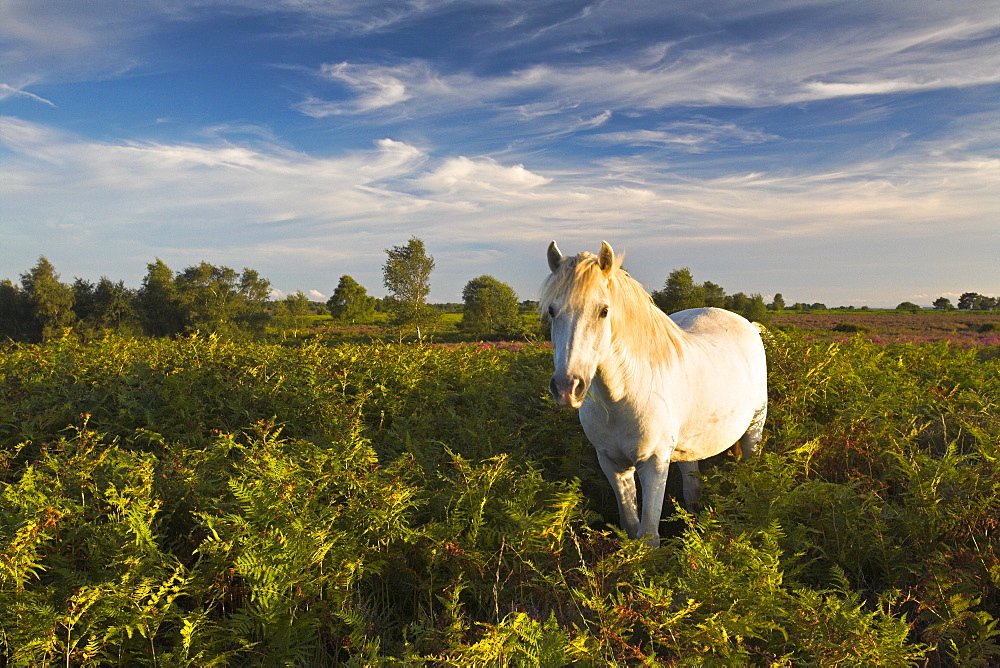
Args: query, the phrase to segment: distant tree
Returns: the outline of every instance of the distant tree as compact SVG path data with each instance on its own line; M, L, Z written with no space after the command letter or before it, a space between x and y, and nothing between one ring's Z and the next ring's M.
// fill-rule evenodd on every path
M186 331L210 332L232 336L249 333L257 334L261 332L266 321L270 282L260 277L256 271L245 268L241 274L228 267L202 262L198 265L189 267L176 275L174 282L177 288L177 295L184 314Z
M95 292L97 287L94 283L81 278L76 278L72 286L74 297L74 301L73 310L79 320L84 321L89 320L97 310Z
M137 294L137 300L144 328L151 336L167 336L196 331L234 336L261 334L269 317L270 282L262 277L254 270L246 268L240 274L228 267L220 267L204 262L174 274L162 260L158 259L147 265L147 274Z
M311 311L311 303L307 296L301 291L297 291L296 293L286 296L283 301L285 305L288 314L295 317L299 317L308 316Z
M921 311L921 307L913 302L908 301L904 301L896 306L896 310L914 313Z
M327 306L330 314L335 320L353 323L365 323L370 322L374 319L377 301L374 297L368 296L365 288L349 275L343 275L340 280L333 294L327 302Z
M776 293L773 298L772 302L769 307L771 311L772 310L778 312L784 311L786 307L785 301L781 293Z
M29 305L33 324L33 340L46 340L56 335L65 328L74 326L76 318L73 309L74 295L72 287L59 282L59 276L50 262L43 255L33 268L21 276L22 289Z
M966 292L961 295L958 302L958 309L965 310L980 310L984 311L993 310L998 307L998 299L993 297L988 296L973 292Z
M713 307L724 308L725 304L726 296L725 290L721 286L709 281L705 281L701 286L700 291L701 301L704 306Z
M767 308L763 298L758 292L748 296L744 292L739 292L726 297L725 308L738 314L753 322L764 322L767 318Z
M127 288L122 281L115 283L104 275L96 285L84 279L77 278L73 284L74 296L74 311L81 322L88 330L111 330L126 334L135 334L139 328L136 291Z
M183 332L185 327L185 318L177 285L174 281L174 272L158 257L153 263L147 264L147 273L137 293L137 303L140 317L146 333L151 336L171 336Z
M768 319L768 311L763 297L758 292L751 295L745 308L740 314L748 320L752 322L763 323Z
M974 309L976 301L982 296L977 293L973 292L967 292L962 294L959 298L957 307L961 310L970 310Z
M426 301L430 291L429 276L434 267L434 258L426 254L423 241L412 236L406 245L386 249L387 259L383 267L383 283L390 293L387 304L390 314L390 323L398 328L401 340L404 331L411 327L416 329L418 339L422 339L421 327L434 322L439 316L439 312L427 306Z
M654 303L667 314L704 305L704 298L701 287L695 284L689 268L684 267L675 270L670 273L664 285L663 290L654 292L652 296Z
M255 270L244 267L239 279L239 293L251 307L254 312L254 317L259 318L259 313L266 313L266 306L270 298L271 290L271 284L269 280L263 277Z
M524 328L519 312L518 297L510 286L489 275L483 275L469 281L463 289L463 297L464 307L462 319L459 325L461 330L481 336L512 334Z
M987 311L996 309L998 305L998 301L996 298L988 296L980 295L975 301L973 305L973 310L982 310Z
M933 307L935 310L948 311L955 310L955 308L951 301L947 298L942 296L936 299L933 303Z
M738 292L734 294L727 296L725 302L725 309L742 314L748 310L750 305L750 298L744 292Z
M823 303L816 302L808 306L808 310L827 310L827 306Z
M273 310L276 322L276 326L282 329L293 329L305 327L308 315L312 312L312 304L306 295L299 290L295 293L288 295L274 305Z
M3 279L0 283L0 340L7 338L16 341L30 341L35 328L30 305L26 296L21 288L8 279Z
M689 308L708 307L724 308L739 314L754 322L763 322L767 317L767 307L761 295L756 293L750 296L742 292L727 296L723 287L709 280L699 285L695 283L689 268L684 267L670 272L663 289L652 294L653 301L660 309L669 314ZM785 306L780 294L775 297L781 300L781 307Z

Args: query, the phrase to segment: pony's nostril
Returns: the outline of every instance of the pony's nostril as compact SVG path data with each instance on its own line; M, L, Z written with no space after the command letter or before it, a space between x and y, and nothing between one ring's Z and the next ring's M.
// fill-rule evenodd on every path
M558 397L559 394L558 385L554 376L550 378L549 384L549 388L551 393L554 397Z

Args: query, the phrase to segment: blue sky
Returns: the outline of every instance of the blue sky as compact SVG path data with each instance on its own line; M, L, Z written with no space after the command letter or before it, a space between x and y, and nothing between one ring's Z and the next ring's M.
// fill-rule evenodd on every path
M380 296L384 250L418 235L435 258L431 300L458 302L465 282L486 273L512 285L522 298L534 298L546 272L545 246L555 238L565 253L598 249L602 238L627 255L626 266L649 290L660 288L671 270L687 265L697 281L712 280L732 292L782 293L788 301L884 306L969 292L1000 293L1000 1L769 2L510 0L343 1L299 0L78 2L69 0L0 0L0 276L15 280L45 254L65 280L106 276L137 287L155 257L177 270L201 262L257 269L281 295L300 291L325 299L346 273Z

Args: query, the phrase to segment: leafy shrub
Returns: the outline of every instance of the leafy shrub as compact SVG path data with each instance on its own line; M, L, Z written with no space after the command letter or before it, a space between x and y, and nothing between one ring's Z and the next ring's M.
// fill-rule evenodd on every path
M697 517L677 510L663 547L655 551L608 526L617 520L614 501L574 413L553 411L545 390L552 352L543 346L411 346L309 342L296 347L193 337L173 341L109 338L84 344L67 339L0 349L0 649L13 664L218 665L269 664L611 665L700 663L774 665L991 665L1000 660L996 624L1000 611L1000 552L994 539L1000 514L1000 355L941 344L884 346L857 337L846 343L814 342L774 329L769 338L770 412L762 455L748 462L722 463L706 473L706 507Z
M867 333L871 331L870 327L853 323L838 323L832 327L832 331L847 333Z

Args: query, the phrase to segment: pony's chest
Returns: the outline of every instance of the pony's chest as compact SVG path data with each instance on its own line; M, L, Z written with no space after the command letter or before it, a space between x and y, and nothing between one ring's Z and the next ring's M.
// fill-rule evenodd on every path
M590 398L580 409L580 417L581 423L588 438L595 447L618 458L634 462L645 460L662 447L664 435L662 429L650 429L649 421L629 411L617 410L613 407Z

